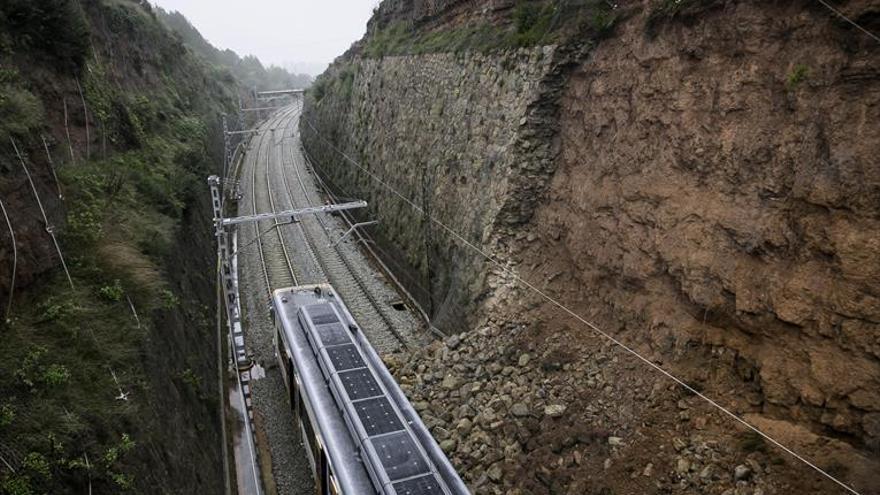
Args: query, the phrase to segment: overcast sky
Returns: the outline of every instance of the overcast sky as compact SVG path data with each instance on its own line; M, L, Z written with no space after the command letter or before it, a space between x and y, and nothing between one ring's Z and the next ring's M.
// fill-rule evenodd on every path
M265 64L288 66L295 64L305 64L293 69L303 72L317 73L363 35L372 10L380 0L153 0L154 3L168 10L177 10L187 17L206 39L219 48L230 48L242 55L254 54Z

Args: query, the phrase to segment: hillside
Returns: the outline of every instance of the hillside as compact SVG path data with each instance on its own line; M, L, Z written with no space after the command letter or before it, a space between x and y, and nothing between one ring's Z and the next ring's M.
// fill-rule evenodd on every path
M380 221L374 237L386 260L431 316L434 325L454 335L446 344L395 359L398 374L453 461L477 493L838 493L839 487L693 395L702 392L865 493L880 493L877 454L880 443L880 290L875 252L880 231L878 169L880 89L876 42L819 3L716 0L599 2L385 0L374 13L367 35L317 79L308 96L301 126L306 151L340 196L364 198L374 207L364 218ZM878 33L880 14L876 1L835 2L858 24ZM653 362L681 379L687 390L651 368ZM641 360L610 341L612 337L645 358Z
M253 88L259 91L277 90L295 88L306 88L312 83L312 77L305 74L291 74L286 69L272 65L265 67L254 55L248 55L241 57L235 52L229 49L221 50L210 44L199 32L181 13L174 11L168 12L161 8L156 8L155 12L162 23L179 35L186 46L210 63L227 70L233 75L238 82L248 88Z
M218 361L212 230L205 176L218 171L223 159L219 114L234 111L252 82L239 80L198 56L162 24L147 2L130 0L9 0L0 4L0 201L9 217L0 219L0 293L3 320L0 333L0 493L223 493L221 415Z

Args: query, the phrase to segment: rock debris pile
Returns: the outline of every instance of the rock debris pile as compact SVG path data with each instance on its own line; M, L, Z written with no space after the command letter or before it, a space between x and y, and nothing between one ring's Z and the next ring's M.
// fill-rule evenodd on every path
M388 355L385 360L430 430L474 493L563 493L568 494L605 493L627 487L634 493L706 493L728 495L755 495L790 492L798 486L795 478L800 470L756 436L736 431L731 422L705 409L703 403L604 344L585 350L559 332L537 343L526 326L492 326L455 336L409 354ZM805 480L816 480L808 472Z

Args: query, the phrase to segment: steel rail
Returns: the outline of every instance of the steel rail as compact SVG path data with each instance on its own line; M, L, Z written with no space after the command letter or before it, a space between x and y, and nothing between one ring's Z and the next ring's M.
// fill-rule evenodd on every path
M257 145L256 156L253 162L252 179L251 183L252 203L252 213L257 214L257 188L260 154L263 150L265 141L271 129L285 116L297 110L293 108L274 117L271 122L267 120L265 129L260 134L260 138ZM260 263L263 274L267 292L271 298L272 287L267 260L266 247L258 224L255 225L256 238L260 259ZM285 257L295 286L297 278L285 249ZM267 184L267 189L269 182L269 173L268 166L269 162L268 149L267 147L267 166L266 170ZM268 193L270 206L274 212L274 207L270 190ZM278 231L278 220L274 219L275 230ZM282 247L284 246L283 237L278 233Z
M410 343L403 337L389 317L383 310L382 306L373 293L368 288L339 245L335 245L330 247L334 251L351 278L385 325L386 329L399 343L404 349L408 348ZM306 203L310 202L309 194L296 159L291 159L293 169ZM313 251L317 252L317 241L307 229L302 228L306 239ZM296 197L287 178L287 174L282 174L283 183L293 201ZM316 217L317 220L327 237L332 240L329 228L321 217ZM328 278L330 274L325 263L321 262L322 268Z
M275 227L275 232L278 238L280 247L287 267L293 281L293 285L299 285L298 278L294 270L292 262L285 243L283 234L280 227L281 225L278 218L274 218L273 223ZM266 183L267 195L272 213L277 213L276 203L272 193L271 180L272 176L271 169L271 160L274 143L270 143L265 153L266 161ZM269 132L274 133L276 129L272 128ZM270 295L271 298L271 287L269 287Z
M394 284L399 292L401 292L410 303L412 309L416 311L430 331L437 337L444 340L449 336L433 325L429 316L418 301L396 276L370 244L377 244L367 232L355 228L354 235L369 255L385 274ZM303 148L303 155L307 166L311 168L312 174L316 179L318 186L335 202L340 200L339 196L334 193L318 172L313 157ZM346 225L353 229L357 224L354 218L346 211L341 211L340 216ZM423 290L427 290L419 286Z

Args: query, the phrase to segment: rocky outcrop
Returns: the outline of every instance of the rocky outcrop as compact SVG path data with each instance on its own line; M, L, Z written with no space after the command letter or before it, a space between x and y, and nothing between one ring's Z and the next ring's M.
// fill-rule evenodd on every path
M567 345L588 354L595 344L590 329L518 282L517 276L736 411L779 431L812 454L833 460L879 449L880 377L880 266L875 256L880 240L880 172L878 168L880 93L875 42L819 5L722 1L688 2L623 2L614 13L617 23L609 38L568 37L543 48L369 58L355 48L327 71L325 94L309 96L303 122L304 143L320 171L348 193L369 200L381 222L378 239L396 266L412 280L439 327L449 330L493 320L505 332L504 322L542 329L521 345L535 345L552 333L580 334ZM494 9L492 2L456 3L425 15L386 1L377 16L385 24L416 18L415 27L436 32L459 21L462 8L482 17ZM867 1L850 1L840 7L859 24L877 30L878 10ZM470 370L483 358L461 352L451 365ZM468 465L466 448L461 462L486 473L500 457ZM585 404L569 405L559 417L578 416ZM493 456L506 449L506 439L496 439ZM462 418L454 416L437 425L446 429ZM443 380L421 392L429 399ZM837 446L834 455L822 451L823 442ZM868 487L872 476L851 475ZM375 177L341 157L342 151ZM632 405L639 395L617 398ZM460 403L441 402L436 407L460 407ZM501 387L501 396L521 393ZM402 202L386 185L414 204ZM505 345L501 336L488 345Z

